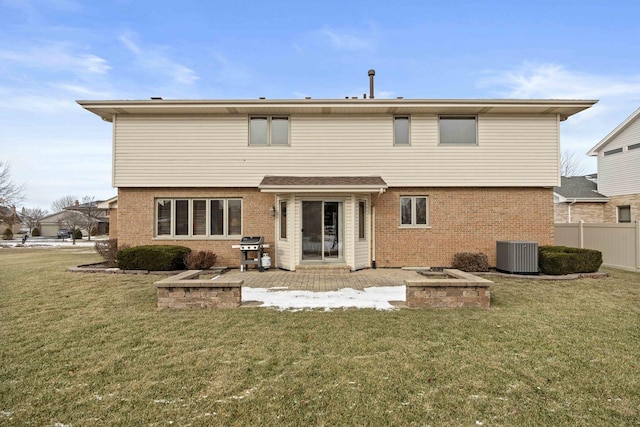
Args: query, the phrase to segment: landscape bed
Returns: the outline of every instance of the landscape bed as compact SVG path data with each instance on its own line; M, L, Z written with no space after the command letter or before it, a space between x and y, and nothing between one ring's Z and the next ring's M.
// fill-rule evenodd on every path
M75 249L41 249L0 250L2 269L0 315L0 425L406 425L638 425L640 421L640 381L638 321L640 317L640 274L611 270L610 278L551 281L491 277L491 310L405 310L381 311L370 309L282 311L249 308L240 310L156 310L156 276L67 273L67 266L98 262L98 257Z

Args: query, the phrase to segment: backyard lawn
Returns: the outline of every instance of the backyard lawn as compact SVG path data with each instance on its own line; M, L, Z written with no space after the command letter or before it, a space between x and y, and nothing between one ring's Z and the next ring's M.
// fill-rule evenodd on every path
M153 276L67 273L65 267L98 261L89 248L25 249L0 249L0 426L19 426L250 425L316 426L358 425L567 426L640 425L640 275L611 269L609 278L546 282L495 278L490 310L410 310L378 311L367 309L293 312L259 308L217 311L157 311Z

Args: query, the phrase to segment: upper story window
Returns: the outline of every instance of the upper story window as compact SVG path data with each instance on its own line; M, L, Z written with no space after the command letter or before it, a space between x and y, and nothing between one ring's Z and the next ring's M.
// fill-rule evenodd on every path
M443 116L445 115L439 117L439 143L443 145L477 145L477 116Z
M268 145L289 145L289 117L285 116L251 116L249 119L249 145L263 146Z
M603 154L603 156L608 156L614 154L621 153L623 152L623 148L621 147L619 148L618 148L606 151Z
M410 145L410 116L394 116L394 145Z
M178 199L156 199L156 221L156 237L175 237L180 236L185 238L198 237L239 238L242 233L242 199Z
M429 225L428 198L427 196L408 196L404 197L400 197L400 223L402 227L426 227Z
M629 145L627 148L628 152L629 150L640 149L640 143L636 143L636 144Z
M618 223L630 223L631 221L631 209L630 205L625 205L627 206L619 206L617 207L617 211Z

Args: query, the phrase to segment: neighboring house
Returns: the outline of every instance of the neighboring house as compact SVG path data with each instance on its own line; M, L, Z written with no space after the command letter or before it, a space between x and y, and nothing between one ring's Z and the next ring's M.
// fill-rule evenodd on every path
M98 235L105 235L110 233L109 214L108 208L101 208L103 201L98 201L82 204L76 201L76 203L62 211L47 215L39 221L40 232L42 236L51 237L56 237L59 229L66 229L70 226L66 220L70 211L75 211L83 215L92 214L97 220L96 224L98 231ZM87 236L87 231L78 224L81 229L84 236ZM84 222L80 219L79 223Z
M593 175L566 177L561 177L561 186L554 188L554 214L556 223L574 223L582 221L589 223L598 223L603 221L604 207L610 199L597 192L597 173Z
M545 246L554 242L553 187L559 185L559 142L561 121L592 106L596 101L574 100L426 100L422 99L172 100L155 99L146 101L78 101L81 106L113 124L113 186L118 188L117 209L117 233L119 245L177 244L215 252L221 265L239 266L240 250L231 248L244 236L264 236L275 266L291 271L304 264L342 263L353 270L369 267L449 266L456 252L484 252L494 266L496 240L530 240Z
M64 211L54 213L50 214L40 219L39 223L39 227L41 236L46 237L57 237L58 230L67 228L64 222L65 217L68 213Z
M591 156L597 156L598 174L598 192L608 197L610 201L604 207L603 222L632 222L640 219L640 107L587 153Z
M104 207L102 201L93 201L85 203L80 203L76 200L75 204L64 209L79 212L94 219L95 225L93 226L97 228L97 235L105 235L109 234L110 220L109 209ZM82 233L86 235L85 230L85 229Z
M108 230L109 238L113 239L117 239L117 195L111 198L104 201L98 202L97 208L104 209L109 218L109 225Z

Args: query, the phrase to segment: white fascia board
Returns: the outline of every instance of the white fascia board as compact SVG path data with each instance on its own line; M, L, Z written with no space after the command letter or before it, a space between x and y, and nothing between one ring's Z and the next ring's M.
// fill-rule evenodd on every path
M265 186L259 186L260 192L271 193L383 193L388 187L386 186L325 186L303 185L296 186L296 185L287 186L271 185L267 185Z
M592 148L587 152L587 155L592 156L597 156L600 150L613 139L621 132L625 129L640 116L640 108L639 108L620 124L611 132L606 136Z

